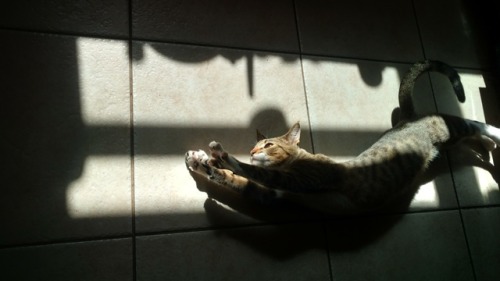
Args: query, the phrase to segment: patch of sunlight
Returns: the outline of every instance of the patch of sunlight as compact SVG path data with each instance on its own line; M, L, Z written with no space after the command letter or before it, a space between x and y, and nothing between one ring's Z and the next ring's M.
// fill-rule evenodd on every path
M130 160L129 156L107 156L103 157L93 156L89 156L85 161L82 175L68 186L66 193L66 201L68 214L72 218L91 218L121 216L131 216L131 183Z
M398 98L398 93L400 81L399 72L395 66L386 66L374 72L370 67L379 67L379 64L367 64L362 66L371 70L363 73L361 67L349 60L322 61L318 62L306 59L304 63L305 80L311 116L311 125L313 130L332 131L342 130L351 131L384 131L391 128L391 112L399 105Z
M84 123L93 125L100 124L121 124L128 125L130 107L129 98L129 73L128 50L127 42L125 41L85 38L80 37L76 41L76 46L78 65L81 113Z
M148 157L138 156L135 161L135 194L136 198L135 207L137 216L168 214L191 213L200 213L204 212L204 203L207 198L207 194L199 190L196 182L188 171L185 165L183 156L172 156ZM249 156L238 155L234 155L239 159L246 160Z
M499 186L497 182L493 178L489 172L483 169L476 167L471 167L474 175L471 180L475 180L475 182L470 184L464 187L469 189L477 187L476 195L478 191L479 192L478 196L481 203L486 204L498 204L500 201L499 190ZM467 193L470 193L474 191L468 190ZM494 163L491 159L489 163ZM473 195L469 196L473 198Z
M279 115L284 116L285 120L307 120L307 116L300 64L299 60L283 63L283 55L266 54L262 56L246 51L183 46L168 44L143 45L141 61L134 61L134 108L140 113L135 116L137 124L167 124L174 127L190 127L194 125L204 128L221 127L236 128L246 128L258 114L263 114L266 118L274 119ZM188 55L194 58L195 63L181 60ZM248 68L247 56L252 56L252 69Z
M410 208L418 208L435 207L439 207L439 196L436 189L436 185L434 181L432 181L422 185L421 185L419 189L415 195L412 202L411 203Z

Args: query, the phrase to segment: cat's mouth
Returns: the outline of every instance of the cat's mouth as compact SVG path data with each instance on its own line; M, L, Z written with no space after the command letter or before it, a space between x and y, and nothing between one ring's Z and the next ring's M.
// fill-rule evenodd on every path
M250 159L250 163L253 165L258 166L265 166L269 165L270 161L269 160L264 153L257 153L253 155L252 155Z

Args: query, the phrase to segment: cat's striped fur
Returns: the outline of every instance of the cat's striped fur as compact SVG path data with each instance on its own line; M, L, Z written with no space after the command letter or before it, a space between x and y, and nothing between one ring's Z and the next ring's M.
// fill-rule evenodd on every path
M257 143L251 152L251 165L243 163L224 151L221 145L216 142L210 143L210 156L201 150L186 152L186 164L191 171L205 175L212 181L224 188L228 188L262 203L272 203L276 200L285 200L329 213L345 214L377 209L392 199L417 185L419 178L440 150L465 138L474 137L481 139L486 149L493 150L500 142L500 129L483 123L453 116L437 114L416 117L411 100L413 85L420 74L426 71L435 70L448 76L453 85L459 100L464 100L463 89L457 73L450 67L440 62L426 61L414 65L402 81L399 95L404 119L393 128L384 133L378 141L357 157L347 162L337 163L323 154L312 154L299 147L300 137L300 123L295 123L285 135L273 138L265 138L259 133Z

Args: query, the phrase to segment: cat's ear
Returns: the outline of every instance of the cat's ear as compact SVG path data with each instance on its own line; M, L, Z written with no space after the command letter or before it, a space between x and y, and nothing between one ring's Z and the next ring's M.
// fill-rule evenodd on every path
M299 122L297 122L292 126L285 136L285 137L290 144L295 145L299 144L300 140L300 136L301 130Z
M263 135L257 128L256 133L257 142L258 141L260 141L267 138L265 135Z

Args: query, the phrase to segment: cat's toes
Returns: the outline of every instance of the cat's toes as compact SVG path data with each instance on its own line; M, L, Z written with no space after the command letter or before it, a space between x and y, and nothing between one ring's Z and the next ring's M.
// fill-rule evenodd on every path
M227 152L225 152L221 144L215 141L211 141L209 145L211 156L218 159L226 158L227 156Z
M223 151L222 145L219 142L213 141L211 143L210 141L209 147L211 151Z
M208 159L209 161L209 157L203 150L193 151L191 150L186 153L185 158L185 162L187 167L190 171L197 172L204 170L203 165L207 165Z
M497 147L497 145L494 140L486 136L482 135L480 139L482 146L488 151L492 151L496 149Z

